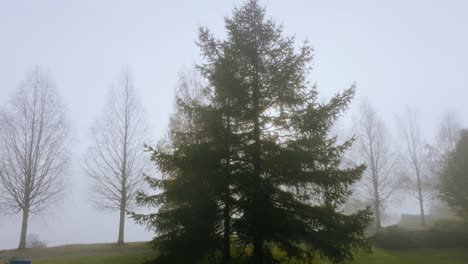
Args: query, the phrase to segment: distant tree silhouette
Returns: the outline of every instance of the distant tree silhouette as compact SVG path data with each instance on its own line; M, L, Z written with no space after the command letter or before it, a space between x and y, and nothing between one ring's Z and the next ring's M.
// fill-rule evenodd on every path
M25 249L29 216L36 213L42 213L52 205L59 198L63 191L63 178L67 171L69 162L68 149L68 144L69 127L63 109L63 105L52 82L46 73L39 68L35 68L27 78L20 84L10 100L8 105L1 110L0 117L0 184L4 187L0 195L0 208L7 213L22 213L22 220L19 249Z
M413 177L409 177L410 181L410 189L416 191L416 197L419 203L421 222L422 227L426 225L425 216L425 201L430 189L429 184L430 184L428 172L429 170L427 163L428 159L424 148L425 144L422 137L417 117L415 112L407 106L404 115L399 119L405 146L406 158L407 163L413 172Z
M101 117L91 129L90 138L91 142L85 157L84 166L85 171L91 180L91 196L94 204L101 209L120 212L117 244L124 244L125 219L128 207L134 204L135 192L142 182L143 174L143 169L146 163L144 155L144 143L148 139L144 111L138 97L129 72L125 71L110 91L108 101Z
M362 180L358 185L359 193L367 200L372 201L376 228L380 229L382 225L382 209L384 205L401 185L403 181L398 177L396 169L397 165L397 158L396 154L392 149L392 143L388 130L383 122L378 117L376 112L368 102L361 104L359 116L355 122L354 132L357 137L357 141L355 145L356 155L356 161L364 163L367 167Z

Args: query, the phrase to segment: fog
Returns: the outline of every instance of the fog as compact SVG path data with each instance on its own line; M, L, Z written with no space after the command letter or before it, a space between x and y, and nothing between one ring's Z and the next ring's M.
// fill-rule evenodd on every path
M136 1L47 1L0 1L0 104L4 104L17 86L35 66L40 66L50 74L66 107L66 112L71 124L73 142L71 150L72 164L63 201L43 214L31 216L28 233L38 235L50 245L82 243L116 242L119 213L106 213L94 208L88 198L88 180L80 166L88 144L89 129L102 112L108 90L124 68L131 69L137 91L143 102L149 124L153 145L165 133L169 116L174 108L174 90L179 72L192 68L200 59L197 44L198 26L207 26L218 36L224 35L224 17L230 14L233 6L240 5L243 1ZM395 115L403 112L406 104L417 111L425 140L433 140L438 123L444 111L450 109L458 111L465 126L468 122L468 113L465 108L468 91L467 61L468 57L468 3L461 1L360 1L299 1L261 1L267 8L267 14L284 24L286 33L296 35L297 40L309 39L315 50L312 77L324 99L356 82L358 94L342 123L345 132L351 130L353 115L357 114L358 104L364 100L371 102L392 133L396 134ZM5 216L0 213L0 249L17 247L22 215ZM151 239L153 234L127 218L126 241L142 241ZM402 213L418 213L417 200L408 198L390 209L397 216Z

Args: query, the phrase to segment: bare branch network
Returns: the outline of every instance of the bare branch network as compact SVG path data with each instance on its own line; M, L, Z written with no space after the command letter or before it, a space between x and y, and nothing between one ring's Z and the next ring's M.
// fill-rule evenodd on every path
M92 200L98 208L107 210L116 211L120 210L123 205L127 207L133 204L135 193L141 182L142 176L148 159L144 157L144 145L147 141L147 130L142 106L138 100L134 86L129 72L125 72L120 77L117 84L113 86L109 93L109 97L102 116L90 130L90 146L84 161L84 168L91 181L91 189Z
M67 143L69 132L69 126L66 121L62 103L58 97L53 84L46 73L36 68L25 81L21 83L6 108L2 109L1 115L0 152L0 180L5 190L0 193L0 206L4 212L15 213L26 210L32 213L41 213L60 197L63 189L63 177L68 169L69 159L67 152Z

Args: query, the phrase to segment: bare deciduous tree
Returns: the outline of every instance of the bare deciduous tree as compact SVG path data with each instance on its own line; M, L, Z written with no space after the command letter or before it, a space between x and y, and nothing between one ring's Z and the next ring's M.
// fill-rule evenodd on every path
M22 221L19 248L23 250L26 246L26 241L29 215L36 213L42 213L54 203L63 191L63 177L68 167L67 147L69 131L69 126L66 121L63 106L51 81L46 73L37 68L18 86L16 91L12 96L7 107L1 112L0 151L0 182L5 190L0 195L0 206L6 213L17 213L22 212Z
M361 181L357 187L359 192L365 201L372 201L375 218L376 229L380 229L382 220L382 209L384 205L395 191L399 188L402 182L396 174L395 166L397 161L395 153L391 150L391 139L384 124L378 117L375 111L370 104L365 102L360 106L360 115L356 122L355 132L357 137L355 148L357 156L355 160L360 163L362 162L366 164L367 168Z
M429 187L430 181L428 181L428 168L426 163L427 159L427 154L424 148L425 145L423 141L419 125L416 114L408 107L406 107L404 117L399 119L402 133L404 137L406 157L409 167L414 171L414 180L409 182L412 184L411 189L416 189L416 198L418 199L421 218L421 225L426 226L425 215L425 202L428 192L431 188Z
M91 129L90 144L84 163L84 169L91 180L92 200L97 207L107 210L120 212L118 237L117 244L124 244L125 221L127 209L133 204L136 191L141 182L144 168L149 158L144 157L144 148L147 132L143 108L139 101L129 72L127 71L122 74L117 84L112 87L103 115Z

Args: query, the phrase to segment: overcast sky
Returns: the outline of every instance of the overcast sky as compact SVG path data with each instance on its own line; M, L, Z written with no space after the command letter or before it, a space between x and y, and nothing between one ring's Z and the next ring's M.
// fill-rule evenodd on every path
M101 113L110 86L125 67L131 68L136 86L145 106L155 141L162 135L173 107L173 94L178 72L188 68L201 59L195 43L199 26L207 26L218 36L224 36L224 17L230 15L233 7L243 1L212 0L184 1L80 1L44 0L40 1L0 0L0 104L4 104L17 85L36 64L49 72L67 108L68 116L72 124L74 141L72 171L68 178L70 184L64 201L45 215L31 217L29 233L37 234L50 245L117 241L118 214L103 213L94 209L86 197L87 181L78 164L87 145L89 128ZM357 82L358 94L354 106L364 98L371 102L389 127L394 127L395 114L402 112L405 103L418 111L426 138L432 139L437 123L445 109L457 110L467 125L468 115L466 104L468 96L468 2L448 0L335 1L309 0L298 1L263 0L268 15L284 25L287 34L295 34L298 41L309 39L315 49L314 71L311 78L316 81L323 99ZM18 246L21 215L5 217L0 214L0 248L12 248ZM129 241L150 240L152 234L128 220L125 238ZM417 212L417 207L403 206L401 212Z

